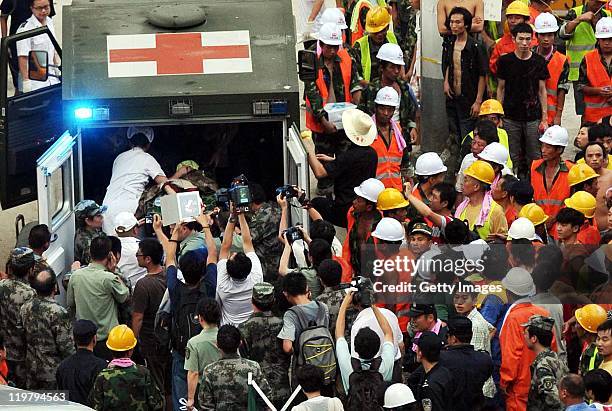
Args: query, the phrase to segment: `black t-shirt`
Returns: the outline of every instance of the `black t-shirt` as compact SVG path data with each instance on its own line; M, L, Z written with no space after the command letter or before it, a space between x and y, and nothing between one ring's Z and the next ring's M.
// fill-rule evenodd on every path
M362 147L353 144L346 152L339 154L334 161L323 163L329 177L334 180L335 205L340 206L345 206L351 203L356 196L354 188L360 185L364 180L375 177L378 159L376 151L371 146Z
M0 13L3 15L11 15L11 22L9 30L9 34L15 34L20 25L28 19L32 14L27 0L2 0L0 7ZM50 0L50 12L49 16L52 17L55 15L54 5L52 0Z
M532 53L532 56L526 60L522 60L517 57L515 53L510 53L500 57L497 65L498 69L497 74L499 79L505 80L504 102L503 105L505 115L508 119L518 121L532 121L542 119L542 110L539 99L539 80L545 80L550 77L545 59L536 53Z
M157 342L154 331L154 323L155 317L166 289L166 276L165 271L157 274L148 274L139 279L135 286L133 296L133 311L143 313L143 321L139 336L142 344L152 348L155 347Z

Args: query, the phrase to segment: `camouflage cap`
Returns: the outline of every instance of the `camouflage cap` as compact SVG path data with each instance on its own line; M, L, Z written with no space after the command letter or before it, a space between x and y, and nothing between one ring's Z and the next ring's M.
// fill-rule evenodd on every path
M262 282L254 285L252 294L252 298L255 303L264 305L268 305L274 302L274 286L271 284L266 282Z
M17 247L12 250L10 254L10 262L12 266L17 266L24 267L33 266L35 262L35 257L32 249L25 247Z
M106 210L108 206L102 206L98 205L95 201L91 200L83 200L76 204L74 209L75 217L78 219L84 219L88 217L92 217L99 214L103 214Z
M532 315L527 323L521 324L523 327L527 327L531 326L547 331L552 331L554 327L555 323L553 318L540 315Z
M433 233L431 227L424 223L415 223L412 228L410 232L411 236L413 234L421 233L426 235L430 237L432 237Z

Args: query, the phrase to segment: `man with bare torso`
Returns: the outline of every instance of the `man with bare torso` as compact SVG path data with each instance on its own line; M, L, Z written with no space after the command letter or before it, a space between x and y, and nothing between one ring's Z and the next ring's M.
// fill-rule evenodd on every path
M608 159L605 155L605 149L601 143L592 142L588 144L585 150L585 163L591 167L599 175L598 180L598 185L599 189L596 196L597 204L595 214L595 221L599 230L602 231L606 229L608 225L608 209L606 201L606 192L612 185L612 170L607 169L607 165Z
M449 14L454 7L461 7L467 9L473 17L470 32L474 33L478 33L483 30L484 22L484 4L483 0L438 0L437 7L437 23L439 32L441 36L452 34L446 24Z

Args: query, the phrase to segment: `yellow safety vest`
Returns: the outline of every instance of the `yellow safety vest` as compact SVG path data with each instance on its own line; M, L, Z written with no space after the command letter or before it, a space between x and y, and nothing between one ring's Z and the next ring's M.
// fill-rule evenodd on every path
M369 36L365 36L356 41L359 43L361 52L361 61L363 76L366 81L370 82L371 72L371 60L369 42ZM392 30L388 30L386 35L386 39L388 43L399 44L396 37Z
M507 132L503 129L501 128L497 128L497 132L499 143L503 145L505 148L509 150L509 145ZM473 140L473 131L471 131L468 135L464 136L463 141L462 139L461 145L465 144L465 140L469 137ZM512 160L511 159L509 155L508 157L508 161L506 162L506 166L510 169L512 170L513 166Z
M572 38L566 42L566 54L569 58L569 63L570 69L568 79L571 81L577 81L579 77L579 68L585 54L595 48L596 40L593 28L589 22L580 22L575 29ZM575 12L577 17L584 13L584 6L579 6L571 9ZM610 16L610 12L606 10L603 10L607 16Z
M468 222L469 224L469 229L472 230L475 228L481 239L486 240L490 234L491 228L490 218L495 208L500 207L495 201L491 201L491 207L488 214L486 218L483 226L476 226L472 223ZM467 220L466 216L467 212L467 206L460 215L459 219L463 221Z

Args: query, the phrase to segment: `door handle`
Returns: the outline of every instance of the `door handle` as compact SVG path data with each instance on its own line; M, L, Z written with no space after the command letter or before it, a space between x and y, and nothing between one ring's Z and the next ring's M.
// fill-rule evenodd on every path
M31 107L23 107L18 109L19 112L27 113L29 114L35 111L48 107L50 103L50 100L45 100L44 102L39 105Z

